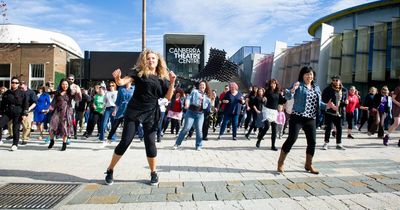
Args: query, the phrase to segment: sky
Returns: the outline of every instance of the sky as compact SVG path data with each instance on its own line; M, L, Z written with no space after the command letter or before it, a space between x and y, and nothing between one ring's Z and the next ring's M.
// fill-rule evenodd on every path
M367 3L374 0L147 0L147 48L161 52L163 48L163 35L167 33L187 33L204 34L206 38L206 47L225 50L228 56L232 55L243 46L261 46L262 53L270 53L274 51L275 41L284 41L291 47L313 39L307 31L310 24L322 17L349 7ZM6 19L0 20L4 23L15 24L63 33L73 38L80 46L83 51L141 51L141 30L142 0L2 0L7 4Z

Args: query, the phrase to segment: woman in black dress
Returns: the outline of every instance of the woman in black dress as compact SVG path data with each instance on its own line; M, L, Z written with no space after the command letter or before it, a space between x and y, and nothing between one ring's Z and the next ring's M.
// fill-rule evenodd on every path
M158 176L156 172L156 161L157 151L155 141L158 124L161 114L158 103L159 98L165 98L170 100L173 94L176 76L172 71L168 73L165 61L159 53L146 49L140 54L136 68L123 78L121 78L121 71L118 69L113 72L113 76L118 86L122 86L133 80L135 84L135 91L127 106L125 114L124 123L121 140L115 150L106 172L105 183L109 185L113 184L113 171L115 166L118 162L129 146L135 134L137 124L142 123L144 131L144 140L147 158L151 174L150 185L158 185ZM167 77L169 77L169 85L167 85Z

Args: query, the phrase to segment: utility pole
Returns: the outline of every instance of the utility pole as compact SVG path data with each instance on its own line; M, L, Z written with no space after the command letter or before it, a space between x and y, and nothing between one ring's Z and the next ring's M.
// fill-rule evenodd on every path
M146 0L142 0L142 51L146 49Z

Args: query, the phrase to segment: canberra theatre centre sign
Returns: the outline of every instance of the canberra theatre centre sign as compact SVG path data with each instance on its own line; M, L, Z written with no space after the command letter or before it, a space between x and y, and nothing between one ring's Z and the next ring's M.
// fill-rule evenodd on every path
M177 61L182 64L200 64L200 56L201 52L200 49L196 48L169 48L169 53L174 54L175 58L179 60Z

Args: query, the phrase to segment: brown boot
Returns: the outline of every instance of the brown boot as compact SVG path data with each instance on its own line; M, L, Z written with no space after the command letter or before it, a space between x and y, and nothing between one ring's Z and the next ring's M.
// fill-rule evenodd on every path
M287 153L285 153L281 148L281 150L278 162L277 171L281 173L283 173L283 169L285 158L286 160Z
M312 163L313 156L309 154L306 154L306 157L305 170L308 171L313 174L319 174L319 170L318 172L317 170L313 168Z

